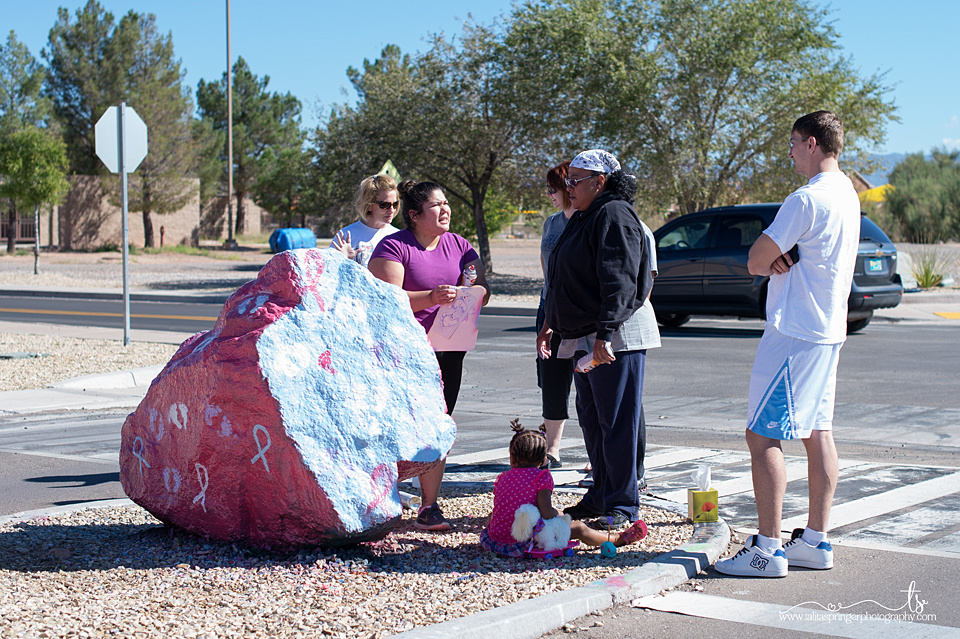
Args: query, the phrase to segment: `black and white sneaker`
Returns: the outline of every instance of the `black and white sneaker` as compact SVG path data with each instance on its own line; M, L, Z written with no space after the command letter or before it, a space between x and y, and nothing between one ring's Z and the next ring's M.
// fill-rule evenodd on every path
M719 561L714 566L717 571L723 574L734 576L777 578L785 577L788 573L788 562L783 549L777 549L772 555L767 553L755 546L745 546L733 557Z
M792 533L791 540L785 543L783 549L790 567L800 567L819 570L826 570L833 568L833 556L832 545L826 540L821 542L815 547L802 539L803 528L797 528Z

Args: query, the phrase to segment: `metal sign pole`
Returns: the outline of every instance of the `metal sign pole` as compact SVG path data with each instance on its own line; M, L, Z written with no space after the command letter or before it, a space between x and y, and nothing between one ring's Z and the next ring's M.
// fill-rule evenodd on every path
M227 54L227 143L228 165L227 212L227 238L225 242L225 247L231 249L236 248L236 242L234 238L234 230L232 200L233 196L233 156L232 91L232 68L230 14L230 0L226 0Z
M126 103L122 101L119 106L118 128L119 170L121 182L121 196L122 244L122 266L123 288L124 318L123 345L127 347L130 343L130 308L129 285L128 250L128 206L127 183L127 173L125 161L124 127Z
M122 235L121 240L123 281L124 325L123 345L130 345L130 324L128 208L127 177L128 172L135 171L148 152L147 127L134 109L121 102L119 106L110 106L96 123L94 128L96 137L96 153L111 173L119 173L121 184L121 219Z

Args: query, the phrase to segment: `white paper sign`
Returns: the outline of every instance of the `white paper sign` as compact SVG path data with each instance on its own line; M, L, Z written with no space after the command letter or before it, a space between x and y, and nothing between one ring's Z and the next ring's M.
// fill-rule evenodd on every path
M440 306L433 324L427 336L432 346L435 351L469 351L475 348L478 333L477 322L485 290L481 287L459 287L456 299L452 302Z

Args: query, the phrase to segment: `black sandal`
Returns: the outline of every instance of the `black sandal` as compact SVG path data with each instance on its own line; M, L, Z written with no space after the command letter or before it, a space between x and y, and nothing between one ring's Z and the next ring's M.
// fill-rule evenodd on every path
M547 454L546 457L547 458L543 465L540 466L540 469L557 469L562 467L562 463L556 458L549 454Z

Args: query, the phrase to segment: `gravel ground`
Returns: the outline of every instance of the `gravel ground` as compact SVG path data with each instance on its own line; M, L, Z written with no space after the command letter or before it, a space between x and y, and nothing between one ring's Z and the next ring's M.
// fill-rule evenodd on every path
M582 550L573 557L547 561L504 559L482 550L477 540L493 501L487 489L447 488L441 501L456 530L446 534L421 533L412 526L413 514L407 511L400 525L381 541L333 551L313 548L290 554L271 553L234 544L211 542L168 528L138 507L118 507L40 518L0 525L0 637L311 637L378 638L557 591L572 588L637 567L657 553L671 550L689 540L693 527L676 514L646 507L640 512L650 528L648 537L607 559L594 550ZM571 505L578 496L557 492L556 505Z
M121 340L80 339L48 335L8 334L0 332L0 391L44 388L55 382L82 376L167 363L176 351L177 345L134 342L124 348ZM2 355L29 354L30 357L5 359Z

